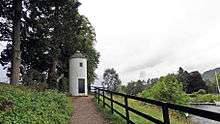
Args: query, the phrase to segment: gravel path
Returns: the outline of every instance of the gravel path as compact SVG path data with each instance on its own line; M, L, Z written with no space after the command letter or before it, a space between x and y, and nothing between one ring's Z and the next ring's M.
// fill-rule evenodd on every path
M96 108L96 107L92 101L92 96L87 96L89 97L74 97L72 98L74 110L70 123L71 124L110 124L109 121L104 119L102 115Z

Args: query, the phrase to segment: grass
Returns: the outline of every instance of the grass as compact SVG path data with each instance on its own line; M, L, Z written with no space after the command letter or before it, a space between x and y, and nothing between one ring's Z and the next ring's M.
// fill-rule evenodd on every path
M3 124L36 124L52 124L50 123L59 124L66 124L68 123L71 116L72 110L72 105L70 100L66 95L55 90L51 90L39 91L25 87L21 86L16 86L5 84L0 84L0 123Z
M126 121L122 119L121 118L120 116L116 114L112 114L110 109L108 108L103 108L102 104L98 104L95 98L93 98L93 102L94 102L98 110L103 113L105 119L109 120L109 122L110 120L112 124L126 124Z
M161 108L149 104L145 104L135 100L129 99L128 102L129 106L135 109L151 116L162 121L163 119L162 112ZM108 107L103 108L101 103L100 105L97 105L100 110L105 114L103 115L107 115L109 120L111 120L113 124L122 124L126 123L124 119L117 114L115 112L112 116L111 111ZM190 121L188 120L179 113L175 111L171 111L170 109L170 120L172 124L190 124ZM129 112L130 116L130 120L137 124L154 124L154 123L132 112ZM114 104L114 109L118 110L118 111L124 115L125 115L125 109L122 107L116 104ZM123 98L119 96L114 96L113 99L123 104L124 104ZM106 99L106 103L110 105L110 101ZM103 101L99 102L102 103L102 102ZM116 118L117 116L117 120Z
M190 102L196 103L209 102L220 101L220 95L218 94L189 94L190 100Z

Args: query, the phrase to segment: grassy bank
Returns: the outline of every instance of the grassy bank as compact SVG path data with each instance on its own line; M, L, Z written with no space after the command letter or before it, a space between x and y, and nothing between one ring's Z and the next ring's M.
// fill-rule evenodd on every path
M129 102L129 106L137 110L149 115L153 116L153 117L158 119L163 120L162 114L162 110L159 107L147 104L144 104L138 101L129 99L128 104ZM122 124L126 123L123 118L119 117L120 116L116 114L112 115L111 114L110 109L106 107L107 108L103 108L101 103L100 105L97 105L100 110L111 120L113 124ZM170 111L170 115L171 123L174 124L188 124L191 122L185 118L180 114L174 111ZM130 112L130 119L137 124L153 124L152 122L147 120L142 117L139 116L132 112ZM120 106L116 104L114 104L114 108L125 115L125 109ZM114 101L115 100L119 102L124 104L122 98L118 96L119 97L114 97ZM110 105L110 100L109 102L106 98L106 103Z
M95 98L93 98L93 102L94 102L98 110L103 113L104 118L110 121L111 121L112 124L126 124L126 121L120 118L122 117L118 116L120 115L114 114L112 116L111 111L109 108L103 108L102 104L98 104Z
M9 124L13 123L20 124L49 124L53 123L60 124L67 124L71 115L72 109L72 107L70 99L66 97L66 95L53 90L39 91L32 89L26 88L22 86L13 86L5 84L0 84L0 123Z
M190 100L189 101L193 103L200 103L207 102L211 102L211 103L215 101L220 101L220 95L218 94L188 94L190 98Z

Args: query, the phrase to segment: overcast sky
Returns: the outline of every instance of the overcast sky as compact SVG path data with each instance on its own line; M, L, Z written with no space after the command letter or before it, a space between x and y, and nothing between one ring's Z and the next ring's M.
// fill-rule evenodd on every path
M217 67L220 67L220 58L219 54L220 48L220 0L79 0L82 4L80 7L80 13L87 16L96 30L97 38L96 48L101 54L99 67L96 72L101 79L104 70L111 67L115 68L123 82L124 83L131 80L144 79L165 75L168 73L172 73L176 72L180 66L189 71L193 71L197 70L201 72ZM0 78L1 80L5 79L4 73L1 73Z
M4 71L4 67L0 65L0 82L9 82L9 78L6 76L7 70L5 69ZM7 43L5 42L1 42L0 45L0 51L2 51L5 47Z
M171 73L177 72L177 71L180 66L189 71L193 71L197 70L201 72L217 67L220 67L220 59L219 55L220 47L220 0L134 0L79 0L82 4L80 7L80 13L87 16L96 30L97 38L96 48L101 53L100 64L96 72L101 77L105 69L113 67L119 73L122 80L125 83L130 80L145 79L153 77L157 77Z

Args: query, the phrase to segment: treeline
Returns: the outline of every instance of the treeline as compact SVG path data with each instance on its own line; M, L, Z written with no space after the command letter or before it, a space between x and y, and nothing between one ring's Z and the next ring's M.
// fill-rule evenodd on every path
M147 81L141 80L134 81L128 82L127 86L115 82L121 82L118 75L114 69L107 69L103 75L104 79L103 85L109 89L115 91L125 93L131 95L138 95L146 98L150 98L159 100L167 102L170 102L182 104L186 103L189 99L189 94L199 94L214 93L211 89L210 91L210 86L203 80L201 75L198 71L194 71L189 73L182 68L180 67L177 74L169 74L165 76L163 76L159 78L148 79ZM114 71L109 71L109 70L113 70ZM112 87L113 85L114 83L114 87Z
M96 35L93 27L87 18L78 12L78 7L82 4L75 0L64 0L60 1L48 0L0 0L0 40L8 43L6 47L1 53L0 62L3 67L8 70L7 76L13 78L13 75L19 77L18 79L11 80L11 84L20 83L24 85L64 90L64 91L68 89L68 77L69 67L68 63L70 56L79 51L87 57L88 61L88 82L92 83L96 77L95 70L99 62L99 54L94 47L94 43L96 42ZM15 30L17 25L19 29ZM14 35L20 36L18 38Z

